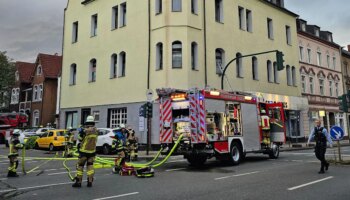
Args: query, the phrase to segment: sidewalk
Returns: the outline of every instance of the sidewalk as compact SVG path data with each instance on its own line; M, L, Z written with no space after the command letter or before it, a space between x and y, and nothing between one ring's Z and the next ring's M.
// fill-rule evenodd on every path
M295 151L302 150L313 149L315 145L314 143L310 143L310 144L308 147L306 142L302 143L291 143L287 142L286 144L282 145L280 150L281 152L286 151ZM348 140L342 140L344 141L340 141L341 146L350 146L350 144ZM335 141L333 144L333 147L337 147L337 143Z

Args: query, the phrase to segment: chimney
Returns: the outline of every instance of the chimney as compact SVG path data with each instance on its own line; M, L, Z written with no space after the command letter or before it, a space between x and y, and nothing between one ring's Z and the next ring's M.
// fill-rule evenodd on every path
M350 45L346 46L348 47L348 51L350 52Z

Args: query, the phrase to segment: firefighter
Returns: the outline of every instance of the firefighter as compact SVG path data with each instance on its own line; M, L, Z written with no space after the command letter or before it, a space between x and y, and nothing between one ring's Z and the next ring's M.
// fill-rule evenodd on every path
M312 131L308 141L307 146L308 146L312 139L314 139L316 143L315 150L315 154L317 159L320 160L321 164L321 167L319 172L317 173L322 174L324 174L326 169L326 171L327 171L329 167L329 163L326 161L325 156L326 151L327 147L327 141L329 142L331 149L332 147L332 141L326 129L327 128L322 127L321 124L320 120L316 120L315 122L316 126Z
M266 145L270 144L270 138L269 140L270 134L270 128L271 130L270 123L270 118L267 114L265 109L261 110L261 125L263 133L263 143Z
M79 158L77 164L77 173L75 179L76 182L71 186L74 187L81 187L82 180L83 176L84 167L86 164L87 168L87 187L92 187L94 172L93 164L95 159L96 150L96 146L98 134L98 132L95 126L94 116L88 116L86 121L83 127L80 131L79 136L79 140L81 141L79 151Z
M121 124L117 130L116 128L115 135L115 141L114 139L115 148L118 154L117 158L115 160L115 166L113 170L114 173L119 173L119 172L121 168L125 163L125 158L127 157L126 146L126 138L124 133L126 133L125 125L123 124Z
M135 135L135 131L133 129L129 128L127 132L127 144L129 155L129 160L137 161L138 153L138 144L137 137Z
M20 134L19 130L15 130L9 142L10 143L9 148L10 151L8 156L10 163L8 170L8 174L7 177L18 177L18 175L16 171L18 167L18 161L17 156L18 158L18 149L22 149L23 148L23 144L20 143L19 138Z
M73 129L74 128L70 127L69 126L67 134L65 136L66 147L65 150L65 157L73 157L73 153L72 151L74 143L73 140L74 134Z

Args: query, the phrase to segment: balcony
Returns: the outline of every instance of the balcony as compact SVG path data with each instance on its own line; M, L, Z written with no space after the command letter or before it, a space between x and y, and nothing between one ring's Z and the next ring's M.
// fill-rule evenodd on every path
M31 101L26 101L28 102L21 102L20 101L19 110L25 110L23 111L27 110L30 110L31 108Z

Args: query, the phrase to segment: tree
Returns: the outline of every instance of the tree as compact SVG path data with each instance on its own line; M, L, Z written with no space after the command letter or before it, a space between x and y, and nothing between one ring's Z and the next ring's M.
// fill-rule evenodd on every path
M10 101L11 95L11 89L15 82L15 66L11 59L7 56L5 51L3 52L0 51L0 111L4 111L8 110L8 106Z

